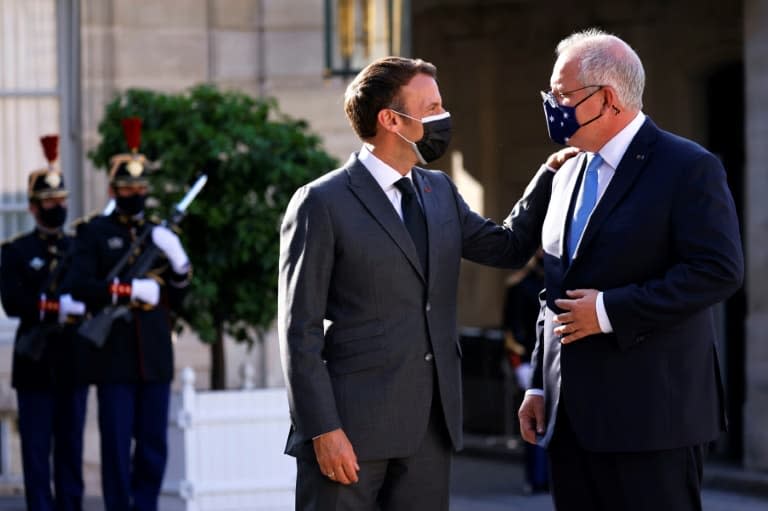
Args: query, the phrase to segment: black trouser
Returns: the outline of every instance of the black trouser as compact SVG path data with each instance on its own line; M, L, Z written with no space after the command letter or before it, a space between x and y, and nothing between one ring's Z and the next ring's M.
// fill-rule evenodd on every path
M551 489L556 511L702 511L700 495L703 463L703 446L699 445L659 451L621 452L590 452L581 448L561 406L549 452L552 481Z

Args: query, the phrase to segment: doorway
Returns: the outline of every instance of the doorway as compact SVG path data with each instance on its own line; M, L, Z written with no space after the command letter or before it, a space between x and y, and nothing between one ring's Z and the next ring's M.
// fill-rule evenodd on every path
M709 76L706 84L707 148L721 158L727 174L727 178L736 206L742 238L744 240L744 169L745 153L744 130L744 76L743 61L724 63ZM724 304L722 325L723 343L720 347L721 366L724 370L723 378L726 389L726 402L729 430L722 438L716 450L727 459L740 463L743 456L743 408L745 400L745 337L746 295L743 287Z

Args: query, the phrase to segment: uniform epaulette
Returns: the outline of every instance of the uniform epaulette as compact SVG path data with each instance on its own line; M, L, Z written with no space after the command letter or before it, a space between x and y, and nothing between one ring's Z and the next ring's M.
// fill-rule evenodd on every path
M69 227L72 229L76 230L79 225L90 222L94 218L103 214L100 210L93 210L93 211L70 222Z
M163 223L163 219L156 215L151 215L148 220L153 224L162 225ZM182 232L179 226L174 224L166 226L179 236Z
M0 242L0 246L4 246L4 245L12 243L24 236L28 234L28 232L23 232L15 235L10 238L7 239Z
M89 222L94 215L88 215L76 219L69 224L69 228L73 230L76 230L81 224Z

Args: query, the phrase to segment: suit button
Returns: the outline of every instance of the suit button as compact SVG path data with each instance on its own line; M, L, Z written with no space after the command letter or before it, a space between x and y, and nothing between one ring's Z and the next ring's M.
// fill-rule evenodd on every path
M431 305L428 301L425 308L426 312L432 311L431 310Z
M430 362L432 361L434 357L432 353L427 353L426 355L425 353L424 359L426 362Z

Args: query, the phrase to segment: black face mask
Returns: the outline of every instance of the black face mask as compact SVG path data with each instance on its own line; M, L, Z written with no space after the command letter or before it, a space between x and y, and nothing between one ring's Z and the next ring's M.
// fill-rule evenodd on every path
M122 214L130 216L134 216L142 212L145 206L146 195L140 194L136 194L125 197L116 196L115 199L116 209Z
M39 207L38 212L39 222L45 227L52 229L57 229L64 225L67 214L67 208L60 204L49 208Z
M422 122L423 128L423 136L418 142L413 142L407 139L398 133L399 136L411 146L421 164L426 164L436 160L442 156L446 151L451 139L452 127L450 113L446 112L426 117L422 119L418 119L392 109L396 113L405 117Z

